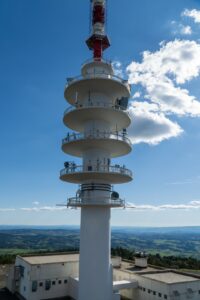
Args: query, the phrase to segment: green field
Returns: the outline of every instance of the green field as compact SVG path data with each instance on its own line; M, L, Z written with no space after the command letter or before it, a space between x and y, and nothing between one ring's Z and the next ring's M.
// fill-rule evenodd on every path
M183 256L187 257L191 256L200 259L200 228L190 229L192 230L176 229L172 230L156 229L152 230L148 229L126 228L114 228L112 231L112 240L111 238L112 248L120 247L135 251L145 251L152 254L156 254L158 253L162 256ZM15 254L35 252L75 250L79 249L79 228L65 228L54 228L56 229L36 228L6 229L0 230L0 255L5 254Z

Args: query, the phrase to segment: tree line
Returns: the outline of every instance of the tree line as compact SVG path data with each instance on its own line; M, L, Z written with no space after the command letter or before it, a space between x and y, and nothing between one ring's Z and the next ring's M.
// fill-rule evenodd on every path
M148 264L166 268L179 269L187 269L200 270L200 260L197 259L192 257L172 256L162 256L158 253L156 254L149 254L148 257ZM111 248L111 255L114 256L119 256L123 258L129 260L134 261L134 257L136 253L134 250L132 250L125 248L121 247L117 247L115 248ZM43 255L55 253L62 253L77 252L80 250L77 248L65 248L67 249L56 250L58 251L53 250L37 251L38 252L28 253L19 253L21 256L26 255L24 256L37 255ZM0 264L13 264L15 261L15 259L18 254L17 253L13 254L12 254L6 253L8 254L0 254Z
M197 259L192 257L172 256L162 256L158 253L156 254L149 254L148 257L148 264L149 264L161 267L175 269L187 269L200 270L200 260ZM120 256L124 259L130 260L134 260L135 251L120 247L116 247L111 249L111 254L115 256Z

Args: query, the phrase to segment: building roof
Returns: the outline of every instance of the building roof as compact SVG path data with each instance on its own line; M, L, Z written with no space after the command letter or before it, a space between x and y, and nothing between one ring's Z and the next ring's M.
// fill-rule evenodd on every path
M21 257L23 260L32 265L47 264L64 263L68 262L72 262L79 261L79 254L59 254L57 255L52 255L34 256L25 256Z
M139 267L135 266L136 265L132 262L130 262L124 261L122 259L121 264L121 270L130 272L139 273L160 271L160 269L155 267L149 266L148 266L144 268Z
M169 284L176 283L182 283L194 281L200 281L200 279L190 276L182 274L181 274L174 272L170 271L168 272L162 272L152 273L142 274L141 276L146 278L158 281Z

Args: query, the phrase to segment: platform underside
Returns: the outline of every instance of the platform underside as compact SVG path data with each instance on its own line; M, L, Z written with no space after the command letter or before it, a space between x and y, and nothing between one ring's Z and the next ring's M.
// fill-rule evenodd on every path
M80 132L84 132L85 125L88 121L93 120L100 120L110 124L110 130L112 130L116 131L116 130L120 131L124 128L126 128L130 125L131 121L130 117L129 116L126 112L122 110L118 110L111 107L100 107L97 106L93 107L89 107L75 108L71 111L65 114L63 118L63 121L65 125L73 130Z
M82 157L84 152L91 148L96 148L104 150L106 150L108 154L109 152L111 157L116 157L126 155L131 152L131 145L123 141L112 139L107 138L103 139L99 139L87 138L88 139L76 140L64 143L62 146L62 150L66 153L73 156Z
M60 178L61 180L72 183L81 184L85 182L95 182L96 179L98 183L99 182L103 182L113 184L118 184L130 182L132 180L132 176L126 175L128 174L122 174L113 172L105 173L107 172L102 172L88 171L90 172L85 171L87 172L68 173L61 175Z

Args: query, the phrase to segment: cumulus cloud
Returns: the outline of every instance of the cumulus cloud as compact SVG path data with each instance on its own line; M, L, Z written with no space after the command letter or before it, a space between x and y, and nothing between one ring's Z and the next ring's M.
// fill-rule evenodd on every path
M179 136L182 132L182 130L178 124L170 120L162 113L155 112L157 105L146 102L133 102L130 107L129 110L130 115L133 120L132 124L129 130L131 140L135 144L143 142L154 145L162 141L170 138Z
M179 116L183 116L200 117L200 101L188 91L183 85L200 75L200 45L196 41L184 40L176 40L166 43L164 42L160 43L160 49L154 52L144 51L141 62L132 61L127 68L129 82L137 87L140 86L140 92L136 91L132 97L132 101L129 108L129 111L133 121L132 127L130 129L130 134L134 143L145 142L151 144L157 144L162 141L170 138L179 136L184 131L177 123L170 120L170 115ZM137 101L141 98L145 99L145 101ZM142 89L143 94L140 93Z
M194 209L200 209L200 200L194 200L184 204L171 204L157 205L159 206L153 205L136 205L132 203L126 203L126 207L127 209L144 210L172 210L176 209L180 210L185 209L183 210Z
M180 28L180 33L184 35L191 35L192 33L192 29L189 25L185 26L183 24Z
M116 76L123 77L124 74L123 73L122 63L119 61L113 61L112 64L113 69Z
M190 9L185 9L182 14L182 16L184 16L189 17L193 19L195 23L200 23L200 10L195 9L189 10Z
M148 51L143 51L143 56L142 63L138 63L133 61L127 68L129 75L129 79L130 83L141 83L146 86L145 80L148 80L147 85L151 84L151 79L166 81L172 84L174 80L178 84L182 84L198 76L200 72L200 44L194 41L186 40L176 40L166 43L161 43L161 48L157 51L152 53ZM171 76L173 80L170 79L170 74Z
M33 204L34 205L39 205L39 202L38 201L34 201Z
M185 25L181 23L174 21L171 22L172 29L172 33L175 35L191 35L193 33L192 30L191 26L187 25Z

